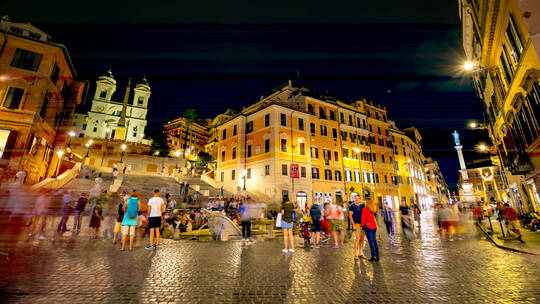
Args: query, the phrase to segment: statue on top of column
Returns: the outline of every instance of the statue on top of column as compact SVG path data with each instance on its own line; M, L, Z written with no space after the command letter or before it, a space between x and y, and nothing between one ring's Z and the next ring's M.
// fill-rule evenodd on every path
M454 132L451 134L453 135L456 146L460 146L460 142L459 135L455 129Z

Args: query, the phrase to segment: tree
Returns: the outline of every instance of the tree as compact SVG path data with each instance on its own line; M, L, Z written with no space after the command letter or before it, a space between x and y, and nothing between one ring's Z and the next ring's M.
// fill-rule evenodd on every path
M148 137L153 140L152 141L151 150L150 149L151 155L154 155L158 151L160 156L165 156L165 157L169 154L170 150L170 148L168 144L167 143L167 137L166 133L164 133L162 129L156 128L157 129L152 129L147 132Z
M202 151L198 154L197 158L197 162L199 166L204 167L209 163L213 161L213 158L209 153Z

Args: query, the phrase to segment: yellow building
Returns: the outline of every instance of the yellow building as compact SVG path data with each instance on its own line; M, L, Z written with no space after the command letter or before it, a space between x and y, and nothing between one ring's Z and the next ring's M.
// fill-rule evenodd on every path
M26 183L33 184L47 177L54 175L59 162L59 156L65 155L66 141L73 117L75 106L81 102L86 83L75 81L76 74L66 47L49 41L51 37L29 23L17 23L4 16L0 22L0 42L2 46L0 54L0 182L13 176L18 171L26 172Z
M294 88L290 82L269 96L215 126L217 155L217 167L214 177L224 188L234 192L245 191L249 194L275 204L280 203L284 196L296 201L302 207L315 201L334 200L349 200L359 193L363 198L370 197L381 203L387 202L396 207L400 196L394 167L393 144L391 137L392 122L387 118L386 109L363 100L347 103L328 95L304 88ZM420 148L414 156L422 163Z
M538 35L540 29L538 0L489 0L483 1L459 0L461 18L463 26L463 45L468 63L465 67L471 71L478 94L483 99L486 112L486 125L502 165L504 186L517 210L522 211L540 210L540 83L540 39Z
M178 118L172 121L171 121L164 125L164 129L167 134L167 143L171 149L170 154L175 157L186 158L193 161L197 156L199 152L204 151L209 138L209 128L205 125L195 122L190 122L184 118Z
M449 202L450 193L447 185L443 177L439 167L438 162L428 157L425 161L425 173L427 191L431 201L435 203L445 203Z
M507 193L505 192L504 184L499 167L491 164L491 160L489 158L485 159L477 160L471 162L467 162L467 170L468 178L467 183L472 184L472 191L476 202L493 202L497 201L504 202L508 201ZM459 185L463 183L462 175L460 175Z

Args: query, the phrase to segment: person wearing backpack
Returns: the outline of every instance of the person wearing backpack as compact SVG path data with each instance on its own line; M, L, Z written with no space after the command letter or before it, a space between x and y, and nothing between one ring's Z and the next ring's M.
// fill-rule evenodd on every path
M72 232L75 233L80 233L82 217L84 211L88 202L87 194L83 192L77 201L74 214L74 220Z
M321 228L321 219L323 215L323 211L321 209L319 204L315 203L310 207L310 208L309 212L313 223L313 229L315 233L314 239L315 237L314 246L316 248L320 248Z
M132 194L129 198L125 200L123 207L124 213L122 224L122 245L121 250L124 251L127 237L129 233L130 239L130 244L129 249L132 250L133 248L133 243L135 235L135 231L138 223L137 220L138 214L141 207L139 198L137 196L137 192L134 190Z

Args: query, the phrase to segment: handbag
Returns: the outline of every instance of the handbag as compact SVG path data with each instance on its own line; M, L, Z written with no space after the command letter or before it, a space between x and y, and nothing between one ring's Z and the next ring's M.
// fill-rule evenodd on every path
M275 226L277 227L281 227L282 225L282 214L280 213L278 213L276 217L276 221Z

